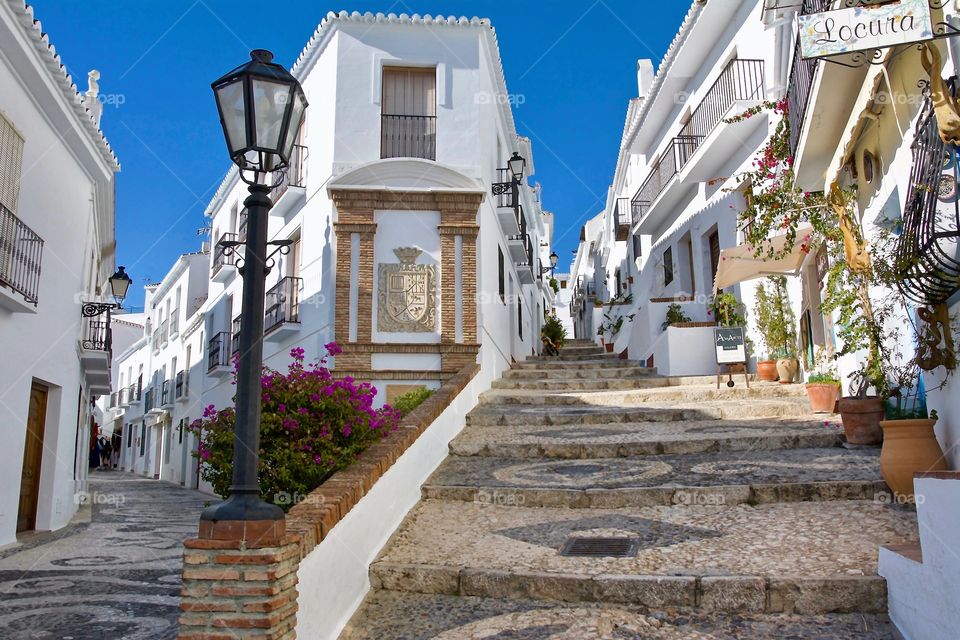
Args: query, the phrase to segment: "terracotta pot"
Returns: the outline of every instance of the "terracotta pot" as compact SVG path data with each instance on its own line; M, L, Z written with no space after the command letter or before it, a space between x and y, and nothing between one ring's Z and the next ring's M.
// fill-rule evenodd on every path
M792 384L794 381L799 368L799 361L795 358L784 358L777 360L776 367L781 385L782 384Z
M606 342L605 347L607 353L612 353L614 348L614 344L612 343L607 343Z
M913 477L915 472L948 470L941 447L935 436L933 427L936 421L931 419L909 419L907 420L889 420L880 422L883 432L883 444L880 457L880 468L882 476L899 501L913 501Z
M886 417L886 409L885 402L882 398L874 397L859 398L855 397L844 397L839 400L839 408L847 441L852 444L865 445L873 445L881 443L883 439L883 433L879 424Z
M757 366L757 376L762 381L775 381L777 378L777 374L776 361L769 360L767 361L758 361Z
M811 409L814 413L834 413L837 401L840 396L840 385L833 383L807 383L806 388L807 394L810 401Z

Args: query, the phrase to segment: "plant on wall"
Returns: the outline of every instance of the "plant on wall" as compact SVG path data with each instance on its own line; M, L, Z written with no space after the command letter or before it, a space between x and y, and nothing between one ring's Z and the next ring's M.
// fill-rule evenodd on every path
M351 464L361 452L396 428L400 417L399 412L389 406L379 409L372 408L376 390L369 384L356 382L352 378L334 379L325 358L305 366L303 349L291 349L292 362L285 374L264 368L261 378L262 407L259 478L264 499L286 509L293 505L284 496L309 493L334 472ZM233 407L218 409L212 404L204 409L203 418L193 422L189 427L200 438L195 456L202 462L201 474L219 496L226 496L232 479L235 414ZM326 345L329 357L341 351L334 342Z
M772 276L767 278L766 284L758 283L755 290L755 314L757 326L764 349L764 354L775 359L780 358L795 357L797 350L797 340L795 316L787 293L785 276Z
M667 309L665 320L661 327L662 331L671 325L687 323L691 322L691 318L683 311L683 307L679 304L675 303L671 303Z
M723 327L745 327L746 323L746 314L745 307L732 293L724 292L720 292L713 297L708 306L708 314L715 318L718 324Z

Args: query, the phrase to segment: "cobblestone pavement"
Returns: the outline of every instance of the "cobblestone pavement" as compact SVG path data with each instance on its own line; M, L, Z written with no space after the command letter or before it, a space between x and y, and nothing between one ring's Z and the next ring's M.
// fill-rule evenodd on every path
M95 472L90 476L91 510L90 522L73 524L65 534L39 537L2 554L0 561L0 638L7 640L46 639L69 640L149 640L175 638L178 613L182 540L195 534L200 510L211 497L167 483L134 477L122 472Z
M888 639L896 637L886 612L886 584L875 572L879 545L916 542L916 514L889 502L889 493L878 474L878 450L841 448L834 416L812 416L802 386L762 383L717 389L713 378L663 378L632 363L605 356L591 345L572 343L555 359L535 358L515 366L485 394L450 447L451 455L423 486L423 497L371 568L372 591L343 634L341 640L698 639ZM566 551L597 544L598 552L576 555Z

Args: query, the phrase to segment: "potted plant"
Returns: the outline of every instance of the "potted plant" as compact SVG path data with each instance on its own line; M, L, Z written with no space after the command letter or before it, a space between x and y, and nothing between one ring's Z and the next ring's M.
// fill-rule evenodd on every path
M610 337L610 342L603 341L605 348L608 353L612 353L614 348L615 338L623 326L624 316L619 316L615 319L609 314L604 314L606 322L602 323L598 331L598 335L603 339L606 334Z
M551 277L548 284L555 294L559 293L560 288L558 280L555 278Z
M541 338L544 348L545 355L558 355L559 351L564 345L567 335L566 330L556 315L551 314L547 318L541 330Z
M767 283L758 283L755 292L756 301L755 312L758 330L765 347L765 353L770 354L772 358L758 362L758 376L763 380L773 380L778 378L782 384L793 383L800 366L796 356L796 337L795 318L786 288L786 278L782 276L772 276L767 279ZM771 378L771 369L776 369L776 377Z
M808 381L805 387L813 413L835 413L837 403L840 397L841 387L840 379L835 367L827 364L828 357L822 348L817 355L816 361L817 371L808 375Z

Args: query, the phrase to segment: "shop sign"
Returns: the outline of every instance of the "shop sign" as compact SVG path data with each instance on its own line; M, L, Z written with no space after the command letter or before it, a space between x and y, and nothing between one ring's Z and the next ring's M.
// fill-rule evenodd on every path
M902 44L931 40L933 36L929 0L901 0L897 3L866 6L859 6L799 16L799 35L801 42L801 54L803 58L817 58L859 51L887 48Z
M747 362L745 335L743 327L714 328L716 359L718 365L731 364L742 364Z

